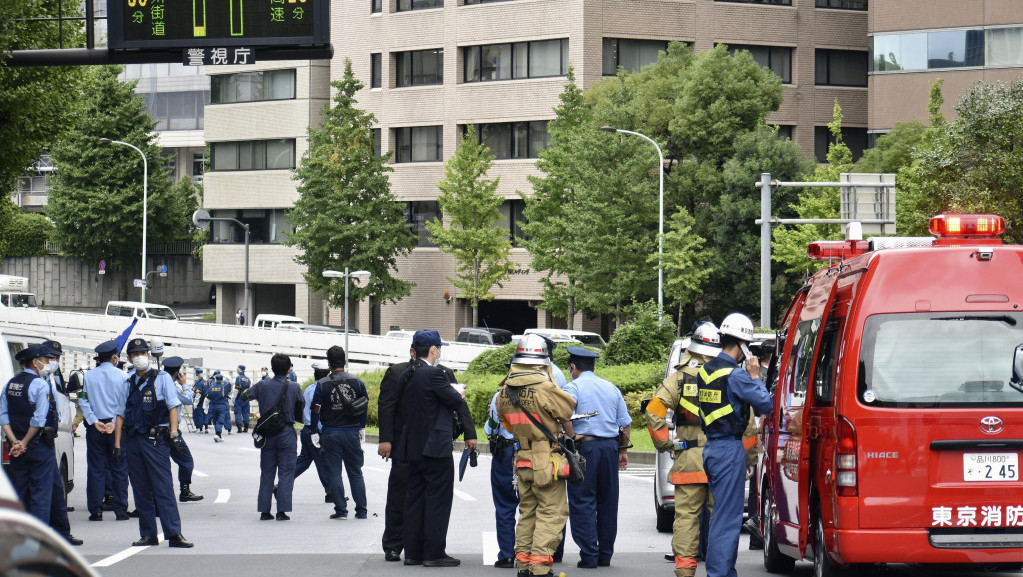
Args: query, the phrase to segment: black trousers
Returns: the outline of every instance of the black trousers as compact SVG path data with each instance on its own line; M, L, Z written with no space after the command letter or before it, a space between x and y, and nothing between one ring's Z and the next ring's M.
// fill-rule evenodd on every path
M392 459L387 491L385 509L385 527L382 539L382 546L385 551L390 550L401 552L404 547L404 517L405 505L408 483L408 474L409 468L407 463Z
M425 458L409 463L408 488L406 503L404 534L405 558L426 561L438 559L446 555L446 538L452 505L454 476L454 463L452 455L444 458Z

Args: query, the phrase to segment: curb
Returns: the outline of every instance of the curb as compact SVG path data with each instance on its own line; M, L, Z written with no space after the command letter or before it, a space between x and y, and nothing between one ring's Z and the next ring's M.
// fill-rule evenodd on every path
M630 463L635 464L652 465L656 463L656 453L649 451L632 451L630 450L628 454ZM478 452L485 454L490 454L489 443L485 441L478 441L477 446ZM375 444L379 444L379 435L366 433L365 443ZM465 446L463 440L455 440L453 451L461 453Z

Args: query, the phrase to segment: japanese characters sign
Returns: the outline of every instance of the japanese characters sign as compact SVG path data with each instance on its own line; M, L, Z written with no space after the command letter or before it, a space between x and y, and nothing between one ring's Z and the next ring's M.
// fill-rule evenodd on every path
M952 506L938 506L932 507L932 519L931 526L936 527L1023 527L1023 504L1013 505Z
M189 48L184 50L183 64L187 66L237 65L251 64L256 63L252 48L246 47L216 47L214 48Z

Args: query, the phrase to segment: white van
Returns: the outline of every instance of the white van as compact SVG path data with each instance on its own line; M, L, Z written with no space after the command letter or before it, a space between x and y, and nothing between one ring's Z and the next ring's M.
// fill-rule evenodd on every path
M178 320L178 317L170 307L163 305L151 303L143 303L135 301L109 301L106 307L105 314L109 316L136 317L147 319L172 320Z
M274 314L260 314L255 317L253 326L260 328L275 328L281 324L305 324L305 321L299 317L290 315Z
M35 295L28 291L28 278L8 275L0 275L0 308L37 308L36 299Z
M558 343L566 343L577 342L583 345L603 350L606 346L606 342L599 334L591 332L577 330L544 328L534 328L532 329L527 329L524 334L538 334L548 338Z

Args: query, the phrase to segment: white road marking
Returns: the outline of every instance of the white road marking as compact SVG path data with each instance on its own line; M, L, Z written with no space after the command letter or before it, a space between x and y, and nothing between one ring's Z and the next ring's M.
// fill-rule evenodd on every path
M465 492L458 489L454 489L454 495L460 499L464 501L472 502L477 500L476 498Z
M91 565L93 567L108 567L114 564L130 557L148 548L148 546L132 546L113 555L103 559ZM158 542L162 542L164 538L164 534L160 532L157 536Z
M493 565L498 559L499 554L500 554L496 531L489 532L481 532L483 556L482 557L484 565Z
M204 478L209 477L209 475L208 474L193 470L193 475Z
M229 500L232 492L228 489L218 489L217 496L214 503L218 504L227 503Z
M252 448L248 447L241 447L240 449L242 450L256 452L258 453L261 452L261 449Z
M363 466L363 470L367 470L377 472L389 472L389 469L380 468L380 467Z

